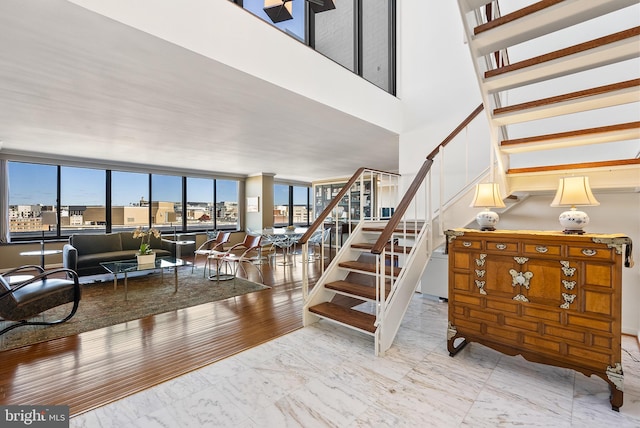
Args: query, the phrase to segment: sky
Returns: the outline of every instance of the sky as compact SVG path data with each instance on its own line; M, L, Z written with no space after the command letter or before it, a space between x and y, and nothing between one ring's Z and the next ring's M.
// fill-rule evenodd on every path
M36 164L9 162L9 192L11 205L28 205L33 204L56 205L56 195L57 169L55 165ZM104 170L69 167L61 167L61 205L105 205L105 191L106 175ZM112 171L112 205L117 206L127 206L138 203L143 196L146 201L150 199L148 193L148 174ZM181 202L181 177L153 174L153 183L154 200ZM213 200L213 179L188 178L188 202L208 202ZM238 201L237 182L232 180L217 180L218 192L218 201Z

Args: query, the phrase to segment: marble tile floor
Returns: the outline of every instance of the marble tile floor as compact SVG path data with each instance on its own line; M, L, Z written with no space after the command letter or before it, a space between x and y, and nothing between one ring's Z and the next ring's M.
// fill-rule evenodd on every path
M619 413L611 410L608 398L608 384L596 376L590 378L570 370L528 362L521 357L507 356L472 342L453 358L448 356L445 341L447 305L416 293L393 347L382 357L374 357L372 337L323 321L165 383L71 419L70 427L173 427L449 427L640 427L640 354L635 337L623 336L623 367L625 371L625 389L624 404Z

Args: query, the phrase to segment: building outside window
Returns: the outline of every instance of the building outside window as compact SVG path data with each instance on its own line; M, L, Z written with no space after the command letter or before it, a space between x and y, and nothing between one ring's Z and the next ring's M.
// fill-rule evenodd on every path
M56 228L50 223L54 223L57 206L57 167L52 165L17 162L8 162L8 167L10 184L9 203L9 211L10 233L14 236L35 237L44 236L55 236Z
M182 228L182 177L156 174L152 174L151 214L152 226L163 232L181 230Z
M141 173L114 171L112 173L112 200L111 212L112 220L112 231L132 230L137 227L145 227L149 226L150 210L149 181L149 174Z
M29 239L45 237L65 237L74 233L118 231L130 231L137 227L147 227L151 225L165 232L184 231L182 218L186 218L186 230L203 231L217 229L238 230L240 222L239 209L239 180L185 177L139 172L132 172L9 161L8 166L9 205L5 214L9 216L10 232L13 240ZM188 202L183 206L183 181L187 187ZM110 208L110 217L106 214ZM107 194L109 188L112 194Z

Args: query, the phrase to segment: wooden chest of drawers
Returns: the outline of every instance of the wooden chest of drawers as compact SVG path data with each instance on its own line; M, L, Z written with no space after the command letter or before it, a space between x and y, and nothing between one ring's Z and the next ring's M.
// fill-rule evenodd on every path
M499 231L483 232L466 228L446 231L449 256L449 309L448 350L453 357L468 341L475 341L509 355L521 355L528 360L573 369L586 375L597 374L610 384L612 409L617 410L623 403L623 372L621 364L621 284L623 252L630 249L630 239L622 235L567 235L555 232L527 231Z

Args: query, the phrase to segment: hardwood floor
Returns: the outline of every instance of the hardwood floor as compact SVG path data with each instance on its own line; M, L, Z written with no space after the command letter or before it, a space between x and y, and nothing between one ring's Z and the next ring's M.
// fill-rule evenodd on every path
M302 327L301 262L294 267L262 265L265 284L270 285L272 289L154 316L102 329L0 353L0 404L70 405L70 415L77 415L186 373ZM310 272L319 271L319 264L310 265ZM255 272L250 273L249 279L258 280Z

